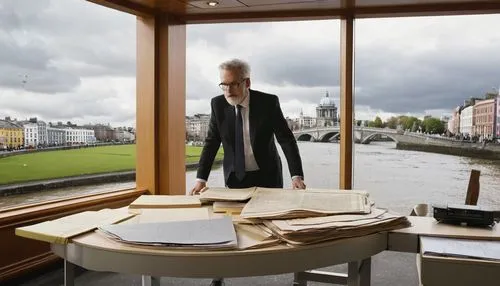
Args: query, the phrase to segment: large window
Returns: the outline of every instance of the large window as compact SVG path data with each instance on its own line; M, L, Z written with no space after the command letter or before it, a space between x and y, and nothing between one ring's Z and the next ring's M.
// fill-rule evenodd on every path
M498 68L500 64L499 48L500 36L490 28L500 25L500 21L497 15L478 16L430 17L394 19L365 19L356 21L356 83L355 108L356 120L355 133L359 144L355 144L355 164L354 185L356 189L367 189L377 203L403 214L409 214L412 207L419 203L464 203L471 169L481 170L479 205L500 207L500 201L497 193L500 174L500 164L484 152L473 152L481 146L500 151L498 144L493 143L493 120L482 120L485 113L493 115L494 98L498 93L497 87L500 83Z
M63 1L1 1L0 6L0 58L2 63L0 67L0 163L0 209L74 196L111 191L135 186L133 174L123 173L116 177L116 172L135 172L135 116L136 17L82 0ZM104 181L113 183L103 185Z
M218 65L224 61L234 58L240 58L248 62L251 68L251 88L279 96L282 111L297 139L302 159L306 185L311 188L326 188L337 189L339 180L339 115L340 111L339 76L340 20L330 20L328 21L308 21L236 24L197 25L187 26L187 99L186 120L187 142L191 145L201 145L206 134L210 112L210 98L221 94ZM208 186L225 186L221 164L213 168L209 178ZM284 188L291 188L291 178L286 159L278 143L277 146L283 165ZM186 174L186 189L190 190L195 182L196 170L189 170Z

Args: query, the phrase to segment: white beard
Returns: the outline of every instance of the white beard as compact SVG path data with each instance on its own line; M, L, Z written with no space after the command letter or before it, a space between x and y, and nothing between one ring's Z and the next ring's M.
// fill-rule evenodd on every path
M226 100L230 105L235 106L239 104L244 101L244 100L249 93L249 91L244 91L242 95L238 97L225 97Z
M235 106L239 104L242 100L243 97L225 97L226 100L230 105Z

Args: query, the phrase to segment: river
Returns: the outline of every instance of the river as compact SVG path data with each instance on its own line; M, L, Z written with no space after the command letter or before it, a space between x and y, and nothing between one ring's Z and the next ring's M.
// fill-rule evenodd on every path
M471 169L481 170L479 205L493 207L500 210L500 161L486 160L422 152L397 150L394 143L388 142L373 142L368 145L354 144L354 189L365 190L369 192L372 199L377 206L387 208L399 213L408 214L414 205L420 203L464 203ZM298 142L303 161L306 185L311 188L338 189L339 175L339 143ZM74 195L109 191L120 187L125 188L134 187L133 181L124 183L54 190L37 193L0 198L0 208L50 199L60 198L62 194ZM211 172L209 179L209 186L223 186L223 179L222 168L217 168ZM196 171L187 171L186 176L186 186L188 190L193 186L196 175ZM285 188L291 186L291 182L285 159L281 152L283 160Z

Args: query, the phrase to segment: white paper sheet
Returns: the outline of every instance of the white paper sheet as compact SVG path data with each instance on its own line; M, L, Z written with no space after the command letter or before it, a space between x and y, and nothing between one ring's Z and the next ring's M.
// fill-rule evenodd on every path
M500 241L473 240L448 238L437 237L421 236L421 241L422 253L425 255L430 255L450 257L467 258L500 261Z

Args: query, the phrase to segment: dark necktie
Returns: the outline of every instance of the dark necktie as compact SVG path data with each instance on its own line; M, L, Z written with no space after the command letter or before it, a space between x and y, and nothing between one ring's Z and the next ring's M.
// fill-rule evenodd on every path
M234 169L236 177L241 181L242 181L245 175L245 156L244 151L243 130L242 107L241 105L237 105L237 115L235 127L235 162Z

